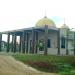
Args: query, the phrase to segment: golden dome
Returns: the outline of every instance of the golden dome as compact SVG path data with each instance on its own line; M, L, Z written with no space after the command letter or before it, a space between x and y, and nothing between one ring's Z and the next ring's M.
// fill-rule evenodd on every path
M39 20L36 24L36 27L45 27L43 26L48 25L48 27L56 27L55 23L50 19L46 18L48 17L43 17L45 18Z
M69 29L69 27L65 24L64 24L60 27L63 29Z

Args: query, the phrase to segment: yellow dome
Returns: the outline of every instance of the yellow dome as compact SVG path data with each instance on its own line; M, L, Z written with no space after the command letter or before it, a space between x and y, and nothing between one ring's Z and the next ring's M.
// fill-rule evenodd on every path
M56 27L55 23L50 19L46 18L48 17L43 17L45 18L39 20L36 24L36 27L45 27L43 26L48 25L48 27Z
M69 27L65 24L64 24L60 27L63 29L69 29Z

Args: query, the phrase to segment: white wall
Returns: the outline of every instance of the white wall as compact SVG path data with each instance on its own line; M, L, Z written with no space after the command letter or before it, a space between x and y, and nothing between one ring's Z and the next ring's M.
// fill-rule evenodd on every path
M74 55L74 49L73 51L74 48L72 44L72 41L70 39L68 42L68 47L69 53L70 55Z
M58 51L57 46L57 32L52 32L52 30L49 34L48 32L48 39L52 40L51 41L51 48L48 48L48 54L57 55ZM38 36L39 41L40 39L44 39L44 33L42 32L40 32ZM38 49L38 54L44 54L44 51L39 51Z
M52 31L48 33L48 39L52 40L51 41L51 48L48 48L48 54L53 55L57 55L58 54L57 41L57 32L53 31ZM73 49L72 42L70 40L68 43L69 55L73 55L74 53L75 52L70 49ZM61 48L61 38L60 41L60 54L62 55L66 55L66 48ZM38 35L38 42L40 39L44 39L42 40L46 39L44 37L44 32L39 32ZM30 52L30 40L32 40L32 34L30 34L29 36L29 40L28 44L29 42L28 48L28 52ZM39 50L38 48L37 54L44 54L44 51L39 51ZM59 33L62 34L62 31ZM60 36L62 36L61 34ZM35 44L36 46L36 43Z
M74 51L72 49L73 49L72 41L71 40L68 40L68 51L69 51L69 55L74 55ZM61 41L60 41L60 53L61 55L65 55L66 54L66 44L65 44L65 48L61 48ZM66 30L65 29L63 30L62 29L60 30L60 37L62 37L63 36L66 37ZM73 37L71 39L72 39ZM65 43L66 43L66 42Z

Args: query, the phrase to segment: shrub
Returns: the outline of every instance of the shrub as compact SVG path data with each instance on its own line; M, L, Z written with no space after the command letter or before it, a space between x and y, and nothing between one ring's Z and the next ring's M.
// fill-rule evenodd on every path
M72 68L73 67L68 64L60 63L56 63L56 64L51 62L41 61L30 61L26 62L26 63L35 68L42 71L51 72L70 72Z
M73 71L69 72L61 72L60 75L75 75L75 72Z
M75 61L73 61L70 63L73 68L75 68Z
M33 62L29 61L27 63L31 66L35 68L39 69L43 71L50 72L57 72L57 69L55 64L50 62L42 61L33 61L35 62L31 61Z
M68 72L61 72L60 75L70 75L70 73Z
M57 66L58 71L70 72L72 68L73 67L68 64L60 63L58 63Z

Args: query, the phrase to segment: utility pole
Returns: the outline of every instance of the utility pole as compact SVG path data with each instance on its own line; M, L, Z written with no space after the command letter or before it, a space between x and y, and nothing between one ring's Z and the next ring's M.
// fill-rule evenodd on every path
M75 30L74 32L74 56L75 54Z

